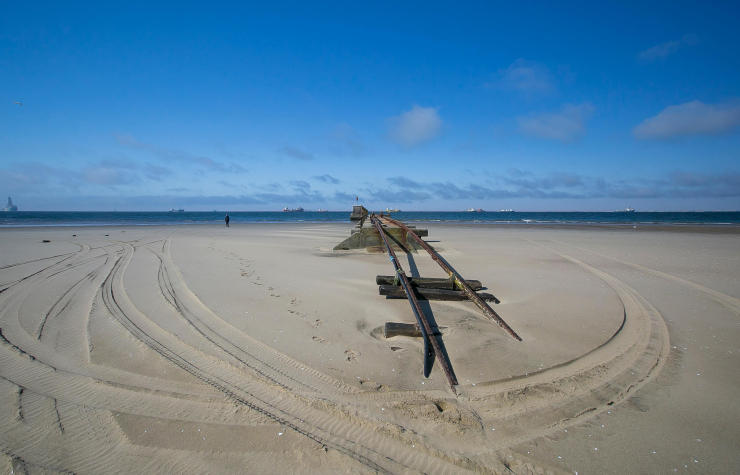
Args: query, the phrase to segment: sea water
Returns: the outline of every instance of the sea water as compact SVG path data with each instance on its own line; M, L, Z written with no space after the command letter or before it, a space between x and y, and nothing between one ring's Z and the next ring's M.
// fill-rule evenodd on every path
M707 225L740 226L740 212L718 212L714 211L698 212L466 212L444 211L405 211L392 213L392 217L408 223L423 222L524 224L615 224L648 225ZM39 226L89 226L112 225L185 225L215 223L223 223L226 211L195 212L116 212L20 211L0 213L0 227ZM324 212L240 211L228 212L232 224L245 223L280 223L303 222L310 223L349 222L350 210Z

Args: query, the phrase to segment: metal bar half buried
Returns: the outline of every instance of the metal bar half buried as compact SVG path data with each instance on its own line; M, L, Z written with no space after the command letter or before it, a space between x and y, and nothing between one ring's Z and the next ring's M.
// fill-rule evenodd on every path
M521 337L509 327L507 323L480 297L476 293L454 269L450 268L440 256L423 240L401 222L387 217L383 217L384 220L406 231L407 235L418 242L442 268L450 277L458 288L470 298L482 311L486 317L498 324L503 329L509 333L512 337L519 341L522 341Z
M418 302L410 283L386 237L382 225L376 216L373 213L370 217L371 222L378 231L384 243L397 275L410 303L423 337L424 345L424 376L427 378L430 372L429 361L430 354L428 345L431 343L435 354L443 370L453 392L457 394L456 387L458 384L447 358L443 353L436 339L429 323Z

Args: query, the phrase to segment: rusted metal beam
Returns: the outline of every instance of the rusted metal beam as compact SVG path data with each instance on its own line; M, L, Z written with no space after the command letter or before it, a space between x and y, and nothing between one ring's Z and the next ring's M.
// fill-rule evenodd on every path
M392 263L411 306L422 334L424 343L424 374L427 378L430 372L429 361L430 354L428 344L431 343L434 352L443 370L453 392L457 394L456 387L458 383L455 376L451 370L451 366L446 356L442 351L435 337L432 329L423 311L421 308L409 281L386 237L381 223L374 213L370 215L371 224L375 226L383 240Z
M518 341L523 341L513 329L511 329L508 325L487 303L476 294L459 274L454 269L450 268L442 258L425 242L413 233L409 233L410 237L418 242L430 255L450 277L458 288L463 292L481 309L485 316L496 323ZM401 222L384 216L383 220L402 229L409 229Z

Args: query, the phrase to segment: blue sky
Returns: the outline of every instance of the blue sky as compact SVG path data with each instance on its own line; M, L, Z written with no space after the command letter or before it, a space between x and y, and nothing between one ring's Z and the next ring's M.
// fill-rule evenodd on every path
M213 3L81 3L9 2L0 21L0 195L10 195L22 210L165 210L175 206L191 210L272 210L290 207L348 209L356 196L372 210L394 205L406 210L514 209L521 210L609 210L630 207L646 210L740 210L740 8L737 3L555 2L509 4L473 3L277 3L263 6Z

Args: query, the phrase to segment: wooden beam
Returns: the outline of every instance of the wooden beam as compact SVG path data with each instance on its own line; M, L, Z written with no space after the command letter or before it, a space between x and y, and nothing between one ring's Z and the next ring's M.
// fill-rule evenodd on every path
M413 277L407 277L413 287L436 289L456 290L454 287L454 282L448 278L435 278ZM378 275L375 282L379 285L394 285L394 276L386 276ZM473 290L480 290L482 286L481 282L477 280L465 280Z
M385 322L384 333L385 338L391 338L396 336L417 337L423 337L422 332L417 324ZM434 335L439 335L441 334L439 330L436 326L430 326Z
M457 301L466 301L470 300L468 296L461 291L451 290L419 288L420 287L413 288L416 297L420 300L434 300ZM379 294L385 296L392 298L408 298L403 288L399 286L387 285L379 285ZM499 302L494 295L487 293L476 293L480 298L487 301Z

